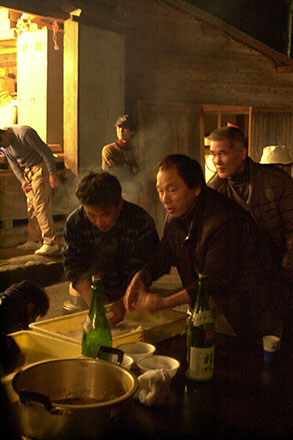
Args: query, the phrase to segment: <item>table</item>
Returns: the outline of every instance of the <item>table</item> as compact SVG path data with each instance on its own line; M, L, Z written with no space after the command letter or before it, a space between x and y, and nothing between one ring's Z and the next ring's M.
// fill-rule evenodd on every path
M215 374L212 381L200 384L189 382L185 378L186 360L185 334L170 339L157 344L157 354L172 355L181 362L181 366L171 385L170 399L163 406L147 408L135 399L130 400L129 406L123 413L120 420L111 426L111 436L118 431L119 435L131 439L187 439L191 438L242 439L246 438L277 439L293 438L293 404L292 400L293 378L292 370L293 364L292 350L282 349L277 360L268 366L264 364L262 347L254 346L240 346L236 338L221 335L217 335Z

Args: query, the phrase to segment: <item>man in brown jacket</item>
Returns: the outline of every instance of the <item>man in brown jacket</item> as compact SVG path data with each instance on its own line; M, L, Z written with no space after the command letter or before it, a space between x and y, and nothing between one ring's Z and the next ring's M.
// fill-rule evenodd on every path
M246 145L246 140L240 129L233 127L225 127L214 130L209 136L210 148L217 174L208 182L208 186L212 188L234 200L245 209L249 211L262 231L266 234L270 241L272 250L282 265L289 283L293 290L293 179L286 173L274 166L255 163L248 156Z
M160 200L167 212L164 234L156 252L144 268L135 274L124 295L124 303L126 310L156 310L170 308L185 303L194 304L196 296L198 273L207 274L208 284L208 293L212 301L214 311L216 315L223 314L236 334L245 340L261 342L261 337L266 334L279 334L288 293L279 266L275 263L266 240L260 232L250 214L233 201L211 189L206 187L202 171L198 163L185 155L176 154L167 156L158 164L156 185ZM166 298L149 292L149 288L152 282L170 271L171 266L176 266L184 289Z
M135 132L133 122L128 114L126 114L119 117L115 123L117 140L114 142L104 146L102 150L102 169L114 175L117 177L122 187L122 196L128 201L134 203L140 203L141 181L142 176L141 167L141 160L139 156L139 150L132 145L131 140Z

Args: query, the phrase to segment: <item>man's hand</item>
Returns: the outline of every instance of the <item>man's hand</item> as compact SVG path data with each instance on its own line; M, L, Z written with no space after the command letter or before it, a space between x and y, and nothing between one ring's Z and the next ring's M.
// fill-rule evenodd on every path
M147 293L148 293L147 289L143 280L142 271L138 271L133 277L131 281L126 290L125 294L123 298L125 309L129 311L135 311L134 304L137 300L138 296L140 292Z
M106 163L109 168L113 168L115 166L115 162L113 160L109 159L105 161L107 162Z
M56 174L54 175L50 175L49 177L49 181L51 188L55 189L54 188L58 185L58 178Z
M153 311L160 310L165 307L164 304L164 299L157 294L149 293L149 289L145 285L143 279L143 275L141 271L135 274L130 283L123 298L125 309L131 311Z
M123 301L123 298L121 298L121 299L113 303L110 308L109 313L107 313L107 317L111 325L114 325L118 323L124 319L125 313L126 312Z
M29 183L25 180L23 180L21 184L21 187L24 193L25 193L29 192L32 188L31 184Z
M132 310L135 311L148 311L152 312L164 309L165 308L164 299L164 298L156 294L147 292L140 290L136 298L136 301L132 302Z

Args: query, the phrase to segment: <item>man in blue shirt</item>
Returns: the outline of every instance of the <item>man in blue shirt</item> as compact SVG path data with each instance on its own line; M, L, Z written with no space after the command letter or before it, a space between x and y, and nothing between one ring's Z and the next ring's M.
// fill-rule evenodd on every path
M103 279L104 294L108 302L119 301L123 295L127 286L135 272L141 268L154 252L158 243L158 236L153 219L144 209L123 199L121 195L121 185L116 177L104 171L98 172L92 171L83 177L77 187L76 194L81 204L67 219L65 227L65 244L63 249L65 274L67 279L72 282L73 287L77 290L89 307L91 302L91 276L95 274L101 274ZM119 313L120 307L112 307L114 313Z
M43 255L51 254L59 250L59 246L55 241L55 234L54 223L51 211L51 188L55 187L58 181L56 173L56 169L53 155L50 149L41 139L35 130L27 126L18 126L16 125L0 130L0 147L4 148L6 157L13 172L21 184L21 187L26 196L27 201L28 221L28 233L27 242L17 248L24 250L35 250L35 253Z

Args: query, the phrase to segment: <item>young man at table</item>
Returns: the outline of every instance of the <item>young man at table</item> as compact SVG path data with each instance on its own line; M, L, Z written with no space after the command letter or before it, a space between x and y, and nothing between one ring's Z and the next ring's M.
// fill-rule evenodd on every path
M147 310L151 311L173 307L185 303L194 304L196 296L198 273L206 273L208 281L208 290L215 316L223 314L235 333L243 339L259 340L263 334L279 334L283 318L285 302L285 285L268 247L251 216L233 201L211 189L207 188L200 165L194 160L184 155L176 154L165 157L157 166L156 185L160 200L166 209L167 215L163 237L154 255L144 267L134 275L126 291L124 298L124 305L127 310ZM170 271L171 266L176 266L184 289L166 298L149 292L149 288L152 282Z
M69 217L66 222L64 235L65 243L63 250L65 275L89 307L91 302L91 275L102 274L105 298L109 303L118 300L113 307L113 314L115 308L119 312L119 300L123 295L127 286L135 272L141 268L154 252L158 243L158 236L153 219L144 209L123 199L121 195L121 186L117 178L105 171L97 172L92 171L83 177L79 183L75 194L82 204Z
M102 150L102 169L116 176L121 184L123 198L130 202L135 203L140 202L142 187L142 178L143 180L142 170L141 151L132 144L132 139L135 133L134 124L132 119L127 113L118 118L115 124L117 139L116 141L104 146Z
M293 179L285 172L281 170L276 166L255 163L248 155L246 140L240 128L230 127L223 127L213 131L208 137L210 141L210 150L217 173L208 183L208 186L236 201L240 206L249 211L262 231L267 237L273 253L281 264L289 284L293 290Z

